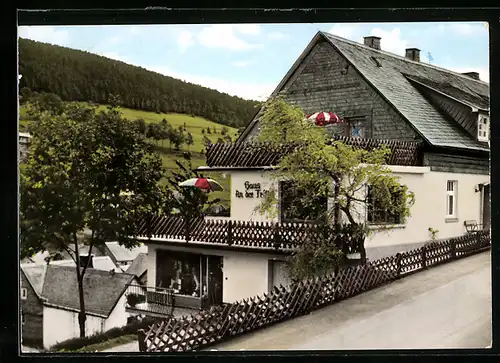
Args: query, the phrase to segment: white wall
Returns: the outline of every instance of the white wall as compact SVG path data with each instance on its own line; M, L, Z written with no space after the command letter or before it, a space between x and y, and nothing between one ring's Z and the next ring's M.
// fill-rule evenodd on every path
M43 344L46 349L57 343L80 336L79 329L78 313L74 312L45 306L43 309ZM129 314L125 311L126 297L124 293L107 319L86 314L86 335L89 336L94 334L103 332L115 327L121 327L126 325Z
M249 189L248 191L253 193L253 198L246 194L247 190L245 186L246 181L253 184L260 183L261 191L270 190L274 186L277 192L277 183L266 176L266 171L258 170L251 170L249 171L231 171L231 214L230 218L233 220L252 221L268 221L273 220L266 215L262 215L254 210L262 202L262 198L258 197L255 189ZM236 197L236 191L243 193L243 197Z
M405 224L389 231L373 228L373 234L367 239L366 244L367 249L378 249L401 245L413 246L417 243L430 240L429 227L438 230L437 238L447 238L461 235L466 232L463 224L465 220L475 220L479 223L481 219L481 192L475 192L475 187L480 183L489 182L490 176L484 175L435 172L425 167L389 166L395 175L401 177L400 182L408 186L409 190L415 193L415 203L411 209L411 215ZM252 171L231 171L231 219L238 220L270 221L273 220L254 211L255 207L261 202L261 198L236 198L235 194L236 190L245 192L244 182L248 181L252 183L261 183L262 188L265 189L276 183L266 176L266 171L256 170ZM458 180L458 186L457 209L458 213L456 221L446 221L446 184L448 180ZM358 210L359 217L366 218L364 207ZM392 250L388 249L385 255L397 253L398 247ZM328 207L332 207L331 200Z
M481 219L481 192L474 192L478 184L489 181L489 176L485 175L433 172L416 174L399 172L404 168L417 170L417 167L398 167L398 172L394 175L401 176L400 183L406 185L415 195L415 202L411 210L411 215L404 226L388 231L381 231L373 230L373 234L366 242L366 247L372 247L387 246L393 244L408 244L430 240L429 226L438 231L437 238L448 238L463 235L466 231L464 225L464 220L474 220L479 223ZM446 213L446 189L448 180L454 180L458 181L457 190L457 220L447 220Z
M106 331L116 327L121 327L127 324L127 318L131 315L126 312L126 293L124 293L117 303L113 310L107 319L106 318L105 324L104 331Z
M268 291L269 277L269 260L276 259L284 259L283 255L252 252L229 251L195 247L192 245L188 247L152 244L148 244L148 284L154 286L156 282L156 252L158 249L176 251L182 251L207 255L223 256L223 301L227 303L234 302L245 298L263 294Z
M79 330L78 313L60 309L48 307L45 306L43 310L43 344L46 349L55 344L72 338L79 337ZM105 319L98 317L87 315L86 326L86 335L91 335L103 331L105 324Z

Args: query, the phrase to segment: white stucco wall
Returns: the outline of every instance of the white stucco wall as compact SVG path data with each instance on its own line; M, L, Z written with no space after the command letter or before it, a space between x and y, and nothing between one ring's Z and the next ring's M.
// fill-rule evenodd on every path
M415 193L415 202L411 210L411 216L405 225L387 232L375 232L366 242L366 247L378 247L401 243L412 243L430 240L429 226L438 231L437 238L448 238L462 235L466 232L463 221L470 220L481 221L481 192L474 192L478 184L489 181L489 176L483 175L451 173L431 172L423 174L409 174L397 173L401 178L401 183L407 185L409 189ZM457 180L457 211L456 220L450 221L446 216L446 189L448 180Z
M249 221L267 221L274 220L255 211L255 208L260 205L262 198L258 196L255 189L246 189L245 184L247 181L252 184L260 183L261 191L270 190L274 186L277 192L277 183L272 180L266 175L266 171L256 170L252 170L248 171L231 171L231 214L230 219L234 220ZM235 192L241 192L244 197L237 197ZM253 193L253 197L246 193L247 191Z
M481 193L474 190L479 183L489 182L490 177L486 175L434 172L427 167L390 166L396 176L401 177L400 182L406 185L415 195L415 203L411 209L411 215L404 226L387 231L372 229L373 234L367 239L366 247L378 249L402 244L413 245L430 239L429 227L439 231L436 238L447 238L461 235L465 233L464 220L472 220L481 221ZM235 191L244 191L245 180L251 183L260 183L263 190L274 184L266 175L266 171L249 171L232 171L231 208L231 220L248 220L269 221L272 220L254 211L262 200L257 198L236 198ZM448 221L445 214L446 210L446 184L449 179L458 181L457 202L457 220L452 222ZM361 208L359 215L366 219L366 212ZM332 207L331 200L328 207Z
M79 330L78 313L74 312L45 306L43 310L43 344L46 349L59 342L72 338L79 337ZM105 324L105 319L98 317L87 315L86 326L86 334L91 335L102 331Z
M55 344L72 338L79 337L79 328L78 313L74 312L45 306L43 310L43 344L46 349ZM115 327L120 327L126 325L128 315L125 310L126 297L124 293L107 319L87 314L86 323L86 334L87 336L103 332Z
M126 312L126 294L123 294L121 298L118 301L116 305L111 313L105 322L105 326L104 331L106 331L116 327L121 327L127 324L127 318L131 315Z
M156 252L158 249L175 251L182 251L207 255L223 256L223 302L230 303L249 297L259 295L268 291L269 285L269 261L274 259L283 260L283 255L252 252L231 251L210 249L201 247L189 246L173 246L154 244L148 244L148 279L150 285L154 285L156 281Z

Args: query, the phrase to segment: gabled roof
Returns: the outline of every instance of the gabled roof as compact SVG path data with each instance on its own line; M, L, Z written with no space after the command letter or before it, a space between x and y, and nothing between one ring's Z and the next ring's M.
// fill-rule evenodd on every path
M133 261L129 267L128 266L127 273L130 274L137 276L135 277L140 277L147 271L148 265L147 256L149 256L145 253L140 253Z
M109 256L94 256L92 260L93 262L93 268L97 270L108 271L108 272L112 270L116 272L122 272L122 270L117 267ZM68 266L76 266L75 262L71 258L66 260L59 260L51 261L49 265Z
M488 151L484 144L477 141L456 123L446 117L439 111L413 86L411 82L417 80L467 104L483 109L489 109L489 84L462 74L421 62L417 62L398 55L373 48L323 32L318 32L277 87L272 96L277 95L314 46L323 39L329 42L381 95L397 112L401 114L420 135L428 143L435 146ZM258 119L257 115L238 140L242 140L256 124ZM382 66L377 66L376 62Z
M52 265L43 265L27 264L20 267L39 297L43 300L46 305L75 311L79 311L79 299L77 279L74 266ZM108 317L125 291L127 287L136 277L132 275L123 273L118 273L112 274L107 271L102 271L94 269L87 269L84 279L84 294L86 311L88 314L103 317Z
M130 249L120 245L118 242L106 242L106 246L113 255L118 262L125 261L132 261L141 253L147 253L147 246L141 244L140 246Z
M42 293L45 276L47 268L47 264L41 264L28 263L24 264L21 264L21 269L30 284L38 297L40 298L42 297Z

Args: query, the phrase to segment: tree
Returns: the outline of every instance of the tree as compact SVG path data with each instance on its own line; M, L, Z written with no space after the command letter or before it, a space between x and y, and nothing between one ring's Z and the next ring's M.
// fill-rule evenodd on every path
M185 225L185 231L186 241L190 241L190 230L191 222L204 216L207 209L209 209L212 205L220 202L220 199L209 200L209 194L201 189L194 187L187 187L179 186L179 183L192 178L203 177L192 166L189 154L186 154L183 162L176 160L179 171L173 172L171 177L167 178L167 185L165 189L167 207L163 214L168 214L171 210L175 210L184 221Z
M204 136L205 132L205 129L203 127L202 129L202 133Z
M190 146L194 144L194 141L191 133L189 131L186 138L186 143L188 146L188 150Z
M224 140L223 139L219 137L217 140L217 143L222 144L220 143L224 143Z
M221 129L221 135L222 135L224 136L228 134L228 128L225 126L224 125Z
M40 112L46 111L54 114L59 115L64 112L64 103L58 95L51 93L44 93L32 98L33 102L33 106L35 110L35 113Z
M30 88L26 87L24 87L20 90L19 94L20 98L20 104L24 104L30 101L32 96L33 96L33 93Z
M210 127L207 127L207 133L210 134L212 133Z
M318 241L311 241L298 248L292 255L289 266L292 277L298 279L320 275L337 267L343 260L348 252L360 252L363 264L366 260L366 253L364 243L368 230L363 218L365 210L377 204L377 209L400 214L403 221L410 215L410 208L414 201L414 194L405 186L400 184L398 179L384 163L390 151L386 146L370 151L355 148L338 141L330 140L324 128L318 127L305 119L304 112L297 106L291 106L278 97L264 106L260 119L260 132L257 137L257 141L265 141L273 147L291 147L291 151L281 158L277 170L268 173L274 181L293 180L288 191L292 188L300 192L292 194L292 208L301 213L305 219L313 219L324 232ZM263 200L257 209L262 213L277 214L277 205L276 190L272 190ZM319 200L332 200L333 208L319 207ZM368 184L370 193L364 192Z
M170 142L174 145L176 151L178 151L181 149L180 148L185 141L185 136L183 132L179 130L172 129L170 133L169 138Z
M147 126L144 120L145 119L140 118L135 120L138 130L139 133L143 136L145 136L146 132Z
M69 110L60 116L44 112L39 114L38 122L33 125L29 157L20 177L20 254L22 258L47 250L68 253L75 262L78 285L80 308L78 317L81 337L85 336L86 313L84 295L84 279L88 266L80 259L79 236L86 228L92 232L85 238L91 255L93 248L102 247L106 241L115 240L127 248L135 247L139 242L130 236L135 235L139 221L149 214L158 210L162 204L162 193L159 184L163 171L161 159L153 153L152 146L140 137L134 124L123 119L118 109L112 108L97 114L93 112L78 112ZM72 114L76 119L69 119L65 114Z

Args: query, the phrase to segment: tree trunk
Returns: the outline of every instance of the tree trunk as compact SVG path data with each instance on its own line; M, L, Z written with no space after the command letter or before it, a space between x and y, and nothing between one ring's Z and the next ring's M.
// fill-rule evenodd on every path
M82 280L78 280L78 284L80 303L80 311L78 315L79 324L80 336L82 338L86 336L86 331L85 327L86 319L85 305L84 298L83 281L83 277L82 275Z
M360 235L356 237L360 239L359 243L360 249L359 251L360 255L361 264L366 264L366 256L365 241L365 237L364 235L362 236ZM345 209L344 212L346 215L348 219L350 224L352 224L355 228L357 230L359 229L359 225L355 221L350 212L350 205L348 204Z
M74 235L76 269L78 286L79 297L80 307L80 311L78 315L79 327L80 333L80 337L85 337L86 332L85 327L86 318L85 307L84 295L83 284L83 272L85 271L80 270L80 259L78 243L76 233Z

